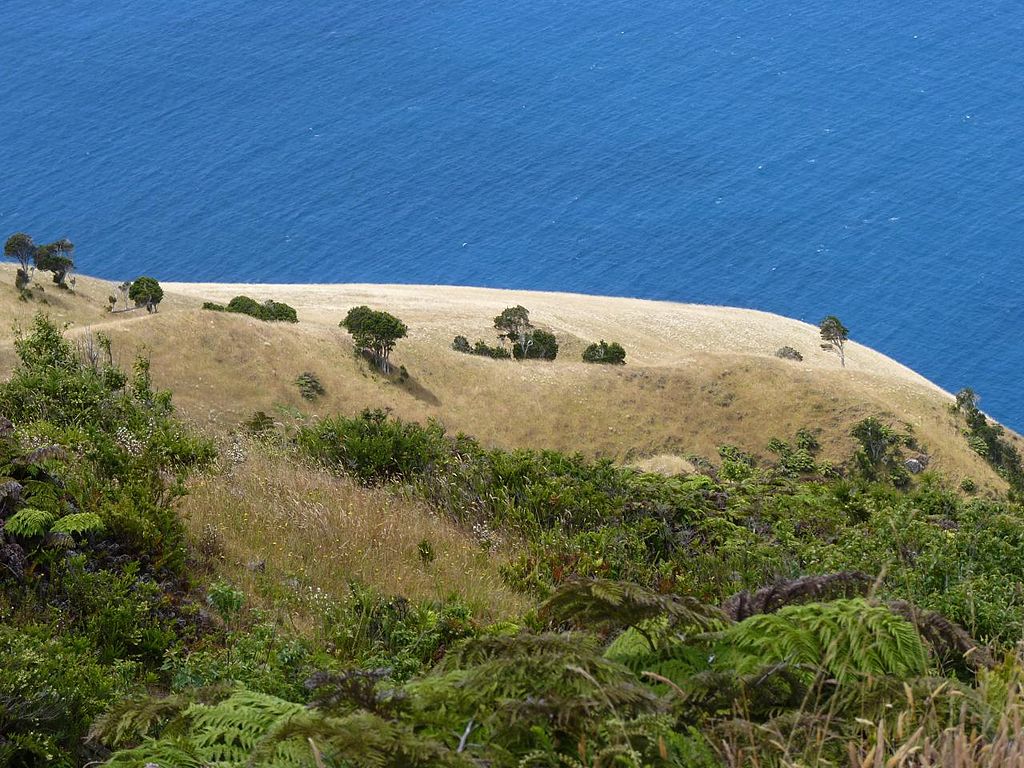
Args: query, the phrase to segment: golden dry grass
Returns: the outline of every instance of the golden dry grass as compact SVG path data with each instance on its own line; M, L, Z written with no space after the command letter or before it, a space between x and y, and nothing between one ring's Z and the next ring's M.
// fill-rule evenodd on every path
M670 471L691 454L714 458L719 445L728 443L762 456L771 437L790 438L801 426L819 430L825 458L842 462L855 448L848 431L860 418L880 414L910 425L933 459L932 466L955 484L970 476L983 488L1000 489L1006 486L967 445L948 409L952 397L909 369L852 341L847 352L848 368L840 368L836 356L820 349L815 326L757 311L600 297L448 287L343 285L339 286L165 284L167 294L159 314L110 315L103 310L113 284L80 277L78 296L60 296L62 316L83 332L88 324L111 335L123 364L141 350L152 356L155 383L172 390L181 412L200 425L222 434L259 409L272 413L355 413L366 407L389 407L402 419L436 419L452 431L463 431L492 446L549 448L605 456L634 463L661 456L652 466ZM504 308L519 302L529 307L535 322L556 332L562 347L555 363L496 361L452 352L450 342L455 333L494 341L491 319ZM409 323L409 338L400 342L393 361L406 367L413 378L404 387L383 379L353 355L349 335L336 326L349 307L361 303L392 311ZM261 300L268 298L289 302L300 312L298 325L267 324L244 316L199 310L203 299L225 301L242 292ZM599 338L620 340L628 349L627 366L610 368L578 362L584 344ZM302 400L294 379L304 371L313 371L324 384L327 394L313 404ZM0 287L0 318L28 320L35 308L18 302L12 286L7 297ZM784 344L802 350L806 360L796 363L775 358L774 351ZM10 344L0 346L0 366L12 364Z
M344 600L353 579L388 595L400 595L413 600L441 600L455 595L473 607L480 618L494 620L521 613L525 602L502 584L498 569L504 558L500 552L488 552L469 535L432 515L425 505L382 489L371 489L301 464L292 457L275 455L255 446L240 445L228 453L243 452L244 460L198 481L180 507L194 537L199 541L217 541L222 547L221 569L229 579L252 595L259 595L258 581L269 578ZM422 542L429 542L434 560L425 564L418 551Z

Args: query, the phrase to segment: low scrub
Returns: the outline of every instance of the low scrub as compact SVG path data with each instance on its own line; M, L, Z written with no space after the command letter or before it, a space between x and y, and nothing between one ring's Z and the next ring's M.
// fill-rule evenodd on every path
M618 365L625 364L626 353L623 347L617 342L606 343L603 339L599 343L590 344L583 352L582 357L583 362Z
M226 306L212 302L204 302L203 309L214 311L227 312L243 314L268 322L298 322L296 310L287 304L269 300L261 303L247 296L241 295L233 298Z

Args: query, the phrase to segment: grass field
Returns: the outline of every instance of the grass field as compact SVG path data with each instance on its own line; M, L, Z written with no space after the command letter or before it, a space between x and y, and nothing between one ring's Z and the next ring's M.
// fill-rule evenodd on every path
M45 290L29 303L17 300L12 268L0 271L0 327L9 328L41 309L70 324L76 335L100 329L114 340L115 354L126 364L140 351L151 356L156 384L173 390L178 406L190 420L219 434L228 431L260 409L285 422L333 412L354 413L366 407L386 407L405 419L436 419L452 431L471 433L487 445L580 451L655 468L679 468L687 455L715 457L718 446L729 443L759 455L772 437L788 438L802 426L818 430L826 458L842 462L854 448L848 429L864 416L877 415L911 425L936 467L954 483L971 476L983 487L1002 488L1002 482L967 446L948 410L950 395L891 359L851 341L844 370L834 354L821 349L816 327L787 318L747 310L622 299L467 288L407 286L239 286L212 284L165 284L167 295L158 314L106 312L106 297L113 292L113 284L80 276L74 296L41 282ZM561 345L558 361L515 363L457 354L449 346L456 333L495 342L491 319L505 307L519 302L528 307L536 324L554 331ZM350 338L337 324L349 307L362 303L394 312L410 325L409 337L399 343L392 361L407 368L411 378L402 385L383 378L354 355ZM200 310L202 300L226 301L242 292L257 298L283 300L298 308L299 324L269 324L248 317ZM585 344L601 338L620 341L628 351L626 367L586 365L578 360ZM313 403L303 400L294 379L305 370L316 373L327 393ZM803 362L782 361L773 354L785 344L803 352ZM0 365L13 362L10 343L0 344Z

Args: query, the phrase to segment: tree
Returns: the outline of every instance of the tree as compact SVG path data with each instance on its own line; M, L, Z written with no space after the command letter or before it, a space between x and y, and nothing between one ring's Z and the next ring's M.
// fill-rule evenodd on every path
M157 280L151 277L143 276L136 279L131 285L129 289L128 296L135 303L136 307L146 306L147 312L156 312L158 304L162 301L163 295L163 291Z
M34 259L37 249L32 237L25 233L15 233L10 236L5 243L4 252L5 257L17 260L20 265L16 277L16 286L23 289L30 281L29 269Z
M849 331L835 315L829 315L822 320L819 327L821 337L826 343L821 345L823 349L831 349L837 352L840 358L842 367L845 367L845 352L844 347L849 335Z
M534 342L532 330L533 327L529 320L529 311L520 305L506 309L494 319L494 327L501 332L498 338L507 340L514 345L514 356L518 359L523 359L529 357L529 351Z
M598 343L591 344L583 351L582 358L584 362L594 363L613 364L620 365L625 363L626 352L622 346L616 342L606 343L603 339Z
M129 295L132 284L131 281L125 281L117 286L117 290L124 304L124 309L128 310Z
M530 344L526 353L526 357L530 359L535 359L554 360L557 355L559 345L554 334L540 329L536 329L530 332ZM514 348L514 356L518 359L522 359L520 356L520 349L518 346Z
M75 245L65 237L54 242L37 247L34 257L36 269L53 272L53 282L62 288L68 288L66 280L68 274L75 268L72 256Z
M357 346L370 351L375 357L381 370L386 373L390 372L389 356L398 340L407 336L408 328L400 319L386 312L373 310L364 305L349 309L345 319L338 324L348 330Z

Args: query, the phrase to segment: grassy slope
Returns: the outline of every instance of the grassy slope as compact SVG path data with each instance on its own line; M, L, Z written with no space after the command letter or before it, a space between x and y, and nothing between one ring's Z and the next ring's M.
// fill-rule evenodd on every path
M80 328L89 324L110 334L123 364L142 348L152 356L156 384L173 389L178 406L195 422L224 432L258 409L280 414L290 411L353 413L365 407L388 406L405 419L435 419L499 447L548 447L667 467L683 466L678 458L689 453L712 457L724 442L761 454L770 437L790 437L800 426L821 429L825 456L840 461L852 452L849 426L866 415L885 414L912 425L937 467L953 481L969 476L991 488L1002 483L966 445L947 409L950 396L910 370L867 348L849 343L847 369L841 369L835 356L820 349L816 328L791 319L745 310L559 294L402 286L275 286L165 285L168 294L157 316L139 312L111 315L103 311L111 284L81 277L76 297L46 286L46 304L17 302L9 266L0 276L0 329L42 308ZM493 341L490 318L514 302L529 306L535 323L554 330L562 346L558 362L516 364L454 353L448 348L455 333ZM352 354L351 338L336 325L348 307L360 303L391 310L409 323L410 337L400 343L393 361L406 366L413 379L403 387L381 379ZM256 298L288 301L299 309L298 325L267 324L247 317L199 310L203 298L225 301L243 290ZM627 366L614 368L577 363L584 344L601 337L621 341L628 351ZM302 400L293 380L305 370L316 372L328 393L313 405ZM777 359L773 352L785 343L795 347L806 356L801 364ZM10 364L9 344L0 346L0 365Z

